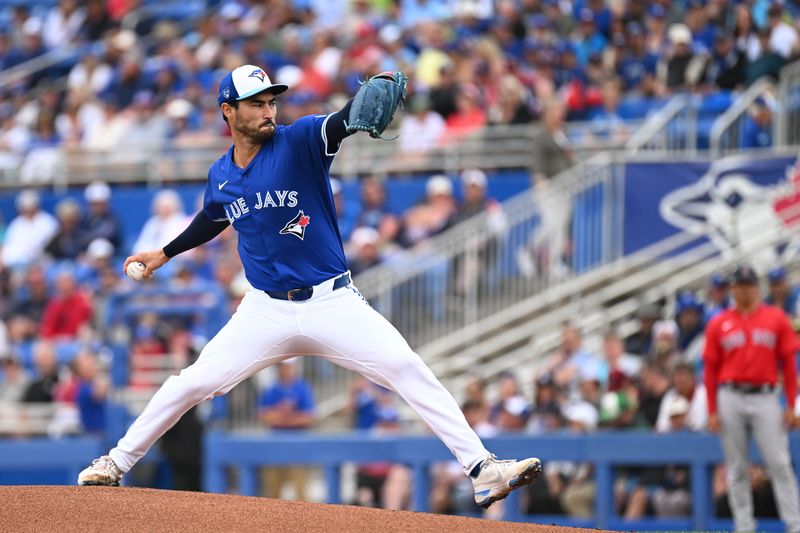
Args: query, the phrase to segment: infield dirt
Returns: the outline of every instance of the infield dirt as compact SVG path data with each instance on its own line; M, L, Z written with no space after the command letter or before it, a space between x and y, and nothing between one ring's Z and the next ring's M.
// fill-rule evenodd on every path
M594 531L533 524L512 523L420 513L381 510L340 505L329 505L239 496L127 488L51 486L0 486L0 531L29 532L55 532L204 531L248 532L253 531L286 532L431 532L442 533L454 531L467 533L502 532L548 533Z

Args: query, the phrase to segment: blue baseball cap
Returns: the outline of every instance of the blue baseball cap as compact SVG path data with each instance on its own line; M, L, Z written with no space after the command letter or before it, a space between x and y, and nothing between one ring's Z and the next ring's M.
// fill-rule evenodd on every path
M676 300L675 314L677 315L687 310L694 310L698 312L702 310L702 305L692 292L684 291L677 295Z
M274 94L280 94L288 90L288 86L284 84L273 84L264 70L260 67L252 65L245 65L237 68L232 71L225 76L220 83L218 101L219 106L227 102L240 101L265 91L269 91Z
M786 279L786 271L781 267L773 267L768 273L768 279L770 283L782 281Z
M716 287L725 287L729 286L729 281L726 276L720 273L716 273L711 276L710 281L711 286Z

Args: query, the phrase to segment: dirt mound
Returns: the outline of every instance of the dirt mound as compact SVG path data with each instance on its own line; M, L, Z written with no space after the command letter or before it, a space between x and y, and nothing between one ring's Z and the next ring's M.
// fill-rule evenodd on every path
M55 531L63 532L124 531L231 531L330 532L427 531L441 533L446 531L473 532L545 532L550 533L588 531L568 528L492 521L412 512L379 510L340 505L330 505L227 495L127 488L50 486L0 486L0 531L30 532Z

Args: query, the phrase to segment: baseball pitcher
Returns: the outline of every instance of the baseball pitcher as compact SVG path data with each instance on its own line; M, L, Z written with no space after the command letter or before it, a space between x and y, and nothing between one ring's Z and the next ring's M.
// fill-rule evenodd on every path
M405 94L407 80L403 72L385 72L366 81L342 110L328 115L304 116L290 126L276 125L277 96L289 87L271 82L264 69L248 64L229 72L219 86L218 104L232 132L233 146L209 168L203 208L183 233L162 249L129 256L125 264L143 262L146 278L176 255L208 242L231 224L238 234L238 251L249 283L255 288L247 293L231 319L205 347L195 364L168 378L114 449L79 474L78 485L118 485L122 477L181 416L198 403L229 391L246 378L279 361L301 354L316 354L399 393L448 447L473 482L476 503L484 508L538 477L542 467L538 458L500 461L487 451L467 422L455 401L393 326L363 299L347 271L329 179L329 169L343 139L360 130L380 138Z

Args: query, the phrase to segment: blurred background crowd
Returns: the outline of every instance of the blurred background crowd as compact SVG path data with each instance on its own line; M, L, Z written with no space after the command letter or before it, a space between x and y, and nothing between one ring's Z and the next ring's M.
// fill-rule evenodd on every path
M263 66L275 82L293 87L280 101L279 122L340 108L368 75L399 68L411 74L409 107L399 121L398 151L420 154L491 125L540 124L543 130L532 146L539 164L532 179L540 183L575 163L576 146L563 130L567 122L583 122L590 133L630 135L632 123L676 93L723 94L743 89L763 75L774 77L800 50L796 4L756 0L608 0L407 0L186 2L161 6L142 0L64 0L3 5L0 11L0 71L51 54L81 50L51 68L0 87L0 169L23 163L22 178L34 183L50 149L96 152L211 146L229 134L215 103L218 80L244 62ZM105 329L117 295L132 292L134 285L121 274L121 259L131 252L162 247L184 229L199 204L189 205L172 189L154 195L151 217L132 240L124 230L126 213L111 209L112 187L99 180L47 211L33 188L16 195L16 217L0 222L0 434L21 438L28 434L105 436L114 330ZM580 329L564 323L561 345L537 376L506 374L489 384L478 378L457 394L467 419L480 435L637 429L662 433L704 431L706 414L700 354L705 323L729 304L727 280L721 273L710 279L704 293L681 292L663 306L643 306L639 311L640 331L623 339L610 329L598 345L585 346ZM385 182L372 176L360 180L358 198L345 198L338 180L332 186L350 270L356 275L480 212L499 234L506 223L501 205L487 194L487 174L474 168L455 177L428 175L420 202L400 211L388 208ZM130 389L148 392L158 385L158 370L180 368L191 362L205 341L205 328L191 320L141 313L130 330ZM231 312L248 288L237 257L233 232L228 228L218 239L169 263L148 285L178 290L218 291ZM618 511L627 517L688 515L691 501L686 467L678 465L665 469L628 469L618 478L616 497ZM315 428L314 390L303 377L314 365L290 361L256 383L258 420L266 428L301 431ZM528 512L585 517L593 513L594 479L589 465L548 462L543 482L531 486ZM356 378L352 385L348 424L355 429L390 432L406 430L409 423L394 394ZM408 506L410 475L401 465L367 464L356 467L356 504L396 508ZM199 489L199 444L204 416L192 416L167 435L161 449L173 468L175 487ZM470 484L456 465L436 466L431 502L435 511L475 513ZM309 473L300 467L266 471L267 494L308 498ZM769 271L764 296L798 320L800 290L780 268ZM757 99L741 147L770 147L773 101ZM775 517L769 485L762 469L752 468L757 513ZM21 403L52 406L42 424L16 418ZM728 513L724 469L715 470L714 491L720 515Z
M568 160L575 148L559 133L565 119L587 121L589 135L595 129L611 136L630 134L628 122L663 104L664 97L682 92L713 94L742 89L762 76L777 77L781 67L799 51L796 4L760 0L615 1L592 0L386 0L337 2L298 0L158 3L139 0L10 3L0 11L0 67L4 70L38 57L62 54L66 57L40 72L5 83L0 92L0 166L12 166L34 151L22 175L30 181L38 180L50 147L96 152L164 147L201 147L227 134L214 97L220 77L245 62L263 66L275 81L293 87L281 101L280 121L291 122L300 115L336 109L355 93L361 80L384 70L402 69L411 74L410 112L402 121L401 150L414 153L454 141L489 124L524 124L540 120L555 140L545 147ZM774 103L769 98L758 101L741 146L770 146L769 126ZM548 177L560 169L542 170Z

